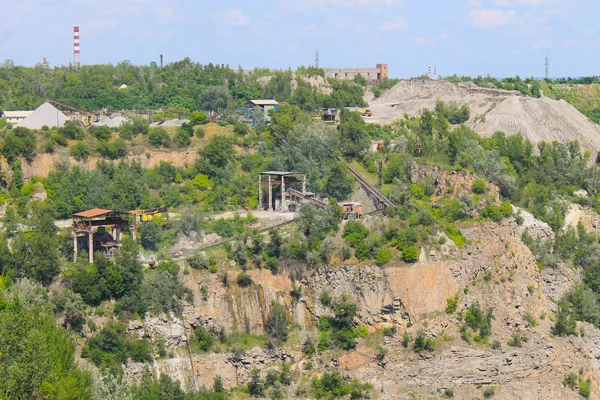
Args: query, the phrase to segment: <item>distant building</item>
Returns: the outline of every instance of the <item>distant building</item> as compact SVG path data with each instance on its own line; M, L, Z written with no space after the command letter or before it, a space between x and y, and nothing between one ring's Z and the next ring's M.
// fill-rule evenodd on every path
M279 103L274 100L250 100L247 105L248 108L253 108L258 107L262 109L264 113L265 121L270 122L269 110L273 110L278 111L278 107Z
M373 153L374 153L378 152L382 150L384 146L384 141L382 140L372 140L370 146L369 151Z
M9 123L14 126L17 125L23 120L31 114L34 112L32 111L4 111L0 116L0 118L4 118L5 119L7 123Z
M355 77L359 74L365 78L368 84L372 84L379 83L389 76L389 71L388 64L377 64L375 68L325 68L326 77L331 77L339 80L354 81Z

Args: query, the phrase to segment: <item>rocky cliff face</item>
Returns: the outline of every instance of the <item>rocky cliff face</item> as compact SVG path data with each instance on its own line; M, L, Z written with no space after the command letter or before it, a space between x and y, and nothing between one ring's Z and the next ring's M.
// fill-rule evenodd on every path
M375 399L439 398L443 389L450 388L457 398L481 398L484 389L493 386L499 399L550 399L579 398L576 393L561 384L567 373L583 374L593 380L592 398L600 398L600 331L587 324L581 325L586 336L562 338L551 336L552 319L557 307L555 301L575 283L575 272L565 266L540 271L531 252L521 241L522 226L512 219L497 223L474 224L462 230L468 244L461 248L449 245L423 248L421 261L415 264L323 266L295 284L285 273L274 275L268 270L249 270L254 282L250 287L242 288L234 284L236 272L229 271L229 285L225 287L217 275L195 271L186 276L186 285L196 293L195 305L187 307L182 317L154 318L143 323L131 323L129 329L133 335L164 338L175 357L157 362L153 367L156 374L167 373L190 387L211 386L215 375L221 375L227 388L247 383L250 369L255 366L265 374L270 369L278 369L282 362L292 362L292 374L299 382L302 375L315 373L303 370L307 362L300 346L306 337L316 337L316 318L330 312L319 303L319 295L326 290L334 297L344 294L350 295L359 306L357 321L366 324L371 333L384 327L395 327L398 333L393 337L370 336L360 340L358 348L349 352L332 351L319 354L311 360L315 372L338 366L345 375L373 384ZM285 304L294 323L300 325L295 337L284 349L256 349L228 354L190 354L187 342L193 328L200 325L213 332L243 331L262 335L272 300ZM489 341L499 341L500 349L460 339L460 319L457 313L446 315L447 299L456 295L459 299L457 312L463 311L476 300L484 308L493 308L492 334ZM414 338L421 331L436 341L436 352L417 353L402 345L400 335L405 332ZM517 333L528 339L521 347L509 347L506 342ZM529 231L541 237L549 235L542 224L528 224ZM295 302L289 294L295 285L302 286L302 296ZM141 365L130 365L127 372L134 379L141 374ZM383 360L377 357L378 345L388 351ZM537 323L533 325L525 319L526 314L534 317ZM288 398L297 398L291 390Z
M470 192L474 181L479 178L467 170L457 171L438 166L413 161L411 165L411 181L414 183L420 183L429 180L433 182L435 189L435 196L450 195L455 196L464 191ZM499 200L499 189L495 184L487 183L487 185L490 190L492 199Z

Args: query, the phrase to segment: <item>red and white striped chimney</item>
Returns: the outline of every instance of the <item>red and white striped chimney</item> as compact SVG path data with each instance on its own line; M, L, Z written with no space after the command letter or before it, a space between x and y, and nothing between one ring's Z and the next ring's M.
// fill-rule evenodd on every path
M74 28L74 66L76 67L80 67L80 29L77 25Z

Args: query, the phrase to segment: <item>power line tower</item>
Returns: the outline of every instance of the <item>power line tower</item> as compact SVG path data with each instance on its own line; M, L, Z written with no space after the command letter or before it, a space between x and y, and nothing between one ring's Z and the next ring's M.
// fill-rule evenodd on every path
M549 79L549 65L550 67L549 58L547 54L545 62L545 78L548 79Z
M315 66L318 70L319 68L319 53L317 49L316 53L315 62Z

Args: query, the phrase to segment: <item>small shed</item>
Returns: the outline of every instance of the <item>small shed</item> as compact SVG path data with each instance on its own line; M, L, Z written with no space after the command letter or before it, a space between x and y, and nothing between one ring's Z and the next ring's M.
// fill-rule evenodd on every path
M337 204L342 208L343 212L344 219L347 219L351 217L358 219L362 218L363 214L363 205L358 202L346 201L348 202L341 202Z
M265 121L270 122L269 110L273 110L278 111L278 107L279 103L274 100L250 100L247 105L248 108L255 108L257 107L262 109L264 113Z

